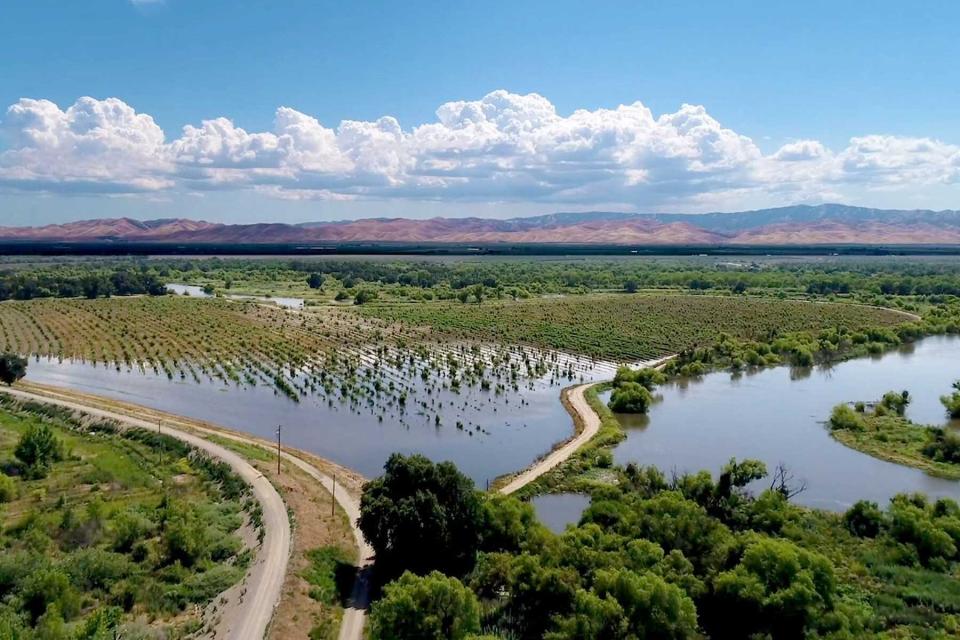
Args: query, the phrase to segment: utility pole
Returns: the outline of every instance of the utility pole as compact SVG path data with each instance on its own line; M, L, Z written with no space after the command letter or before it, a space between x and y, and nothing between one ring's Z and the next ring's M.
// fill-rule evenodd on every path
M278 425L277 430L277 471L278 477L281 473L281 431L282 425Z
M331 516L335 516L335 508L336 480L336 476L334 473L333 478L332 496L331 503Z
M163 462L163 456L162 458L163 450L163 443L162 438L158 439L159 463L162 468ZM158 436L161 435L161 430L162 420L158 420Z

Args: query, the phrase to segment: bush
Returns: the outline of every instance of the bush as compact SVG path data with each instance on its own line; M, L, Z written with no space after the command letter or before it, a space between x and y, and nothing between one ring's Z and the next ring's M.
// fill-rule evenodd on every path
M17 486L14 479L0 472L0 503L12 502L18 496Z
M384 590L384 597L373 605L371 612L371 639L376 640L461 640L480 630L480 607L475 595L457 579L445 576L437 571L422 578L406 572L398 580L387 585Z
M27 367L27 360L15 354L8 353L0 354L0 382L9 386L21 379L25 376Z
M647 388L636 382L627 382L614 389L611 395L608 405L611 410L618 413L646 413L653 400L652 396Z
M864 500L861 500L854 504L844 515L844 523L849 530L855 535L859 537L875 537L879 534L884 521L883 514L876 503Z
M865 429L865 424L862 416L847 404L839 404L833 410L829 422L831 429L838 430L842 430L861 431Z
M960 379L952 384L956 390L950 395L941 396L941 402L946 409L949 416L953 419L960 418Z
M362 305L377 299L378 295L378 291L371 289L360 289L356 294L354 298L354 305Z
M922 450L923 455L935 461L960 464L960 435L953 430L940 428L932 428L928 430L929 436L928 442L924 446Z
M30 425L27 430L20 438L14 452L17 459L23 463L27 475L32 478L41 478L46 475L52 463L57 462L63 459L63 450L62 445L48 425L44 423Z

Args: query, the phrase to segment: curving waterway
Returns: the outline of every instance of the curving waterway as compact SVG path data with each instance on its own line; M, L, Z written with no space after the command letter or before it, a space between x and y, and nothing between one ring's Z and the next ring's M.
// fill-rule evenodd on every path
M802 369L778 367L737 374L721 372L666 384L657 390L658 399L646 416L618 416L628 436L614 451L615 462L654 465L667 472L694 472L704 468L716 474L731 457L762 459L771 471L781 462L807 489L793 500L802 504L833 510L843 510L859 499L871 499L883 505L898 492L922 492L932 496L960 497L960 483L931 476L911 468L876 459L832 440L825 424L833 407L841 402L878 400L888 390L909 390L913 399L906 415L919 424L948 425L946 413L938 398L950 392L953 380L960 379L960 337L930 337L881 356L856 359L829 366ZM762 480L750 487L757 491L765 487Z

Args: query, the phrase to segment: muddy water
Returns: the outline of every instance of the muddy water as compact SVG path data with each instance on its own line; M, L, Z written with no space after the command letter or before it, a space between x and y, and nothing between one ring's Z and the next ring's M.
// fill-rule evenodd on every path
M882 356L853 360L828 367L798 370L782 366L739 375L722 372L666 385L658 389L659 400L646 416L618 416L629 436L614 452L616 462L655 465L667 472L691 472L703 469L716 473L731 457L761 459L771 470L782 462L799 482L806 482L808 488L795 499L799 503L841 511L862 497L884 504L894 493L919 491L935 496L960 497L960 483L928 476L921 471L882 461L848 448L831 439L825 424L833 407L840 402L878 400L885 391L908 389L913 399L906 415L918 423L944 425L948 420L938 397L951 391L951 383L960 377L960 337L933 337ZM762 481L752 488L763 489Z

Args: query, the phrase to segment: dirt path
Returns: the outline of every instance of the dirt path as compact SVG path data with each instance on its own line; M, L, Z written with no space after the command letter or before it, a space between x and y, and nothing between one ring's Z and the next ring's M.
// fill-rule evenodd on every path
M225 462L250 486L263 511L264 537L253 564L245 577L245 588L237 591L237 597L220 608L214 637L228 640L240 640L263 637L269 625L283 586L291 543L291 531L285 505L271 482L239 455L220 445L188 432L168 426L162 432L176 438ZM47 403L139 428L155 430L157 423L113 411L101 409L88 403L20 389L1 389L4 393L22 399Z
M598 383L586 383L566 389L563 393L566 400L565 405L573 414L575 425L581 426L579 432L572 438L546 456L515 476L505 485L499 489L500 493L511 494L522 488L556 467L568 459L598 433L601 423L599 416L590 406L585 397L585 391ZM671 355L657 359L635 363L632 368L659 368L675 356Z
M269 607L269 614L261 627L232 624L232 628L238 629L237 635L226 635L217 637L247 639L264 637L270 617L279 599L288 561L290 542L290 529L285 506L273 486L263 475L237 455L221 446L187 431L226 439L275 452L275 444L250 436L243 435L218 426L136 405L62 388L23 382L20 389L2 390L23 398L56 404L88 413L152 429L162 420L164 433L184 435L191 444L198 441L206 451L219 450L248 466L260 484L266 484L280 502L283 524L286 534L286 547L282 563L272 565L280 568L277 588ZM349 604L345 609L338 638L342 640L362 640L369 600L369 575L373 560L373 550L367 543L357 525L360 512L359 491L363 481L362 476L324 460L324 466L332 467L337 479L308 460L314 457L305 453L282 450L282 457L312 477L334 496L338 504L348 517L358 551L358 572ZM246 601L240 609L249 607L253 573L251 572ZM271 531L264 506L265 523L267 536L264 540L265 547ZM256 629L254 633L243 633L243 629ZM222 618L227 619L228 611L222 610ZM258 557L257 567L263 566Z

